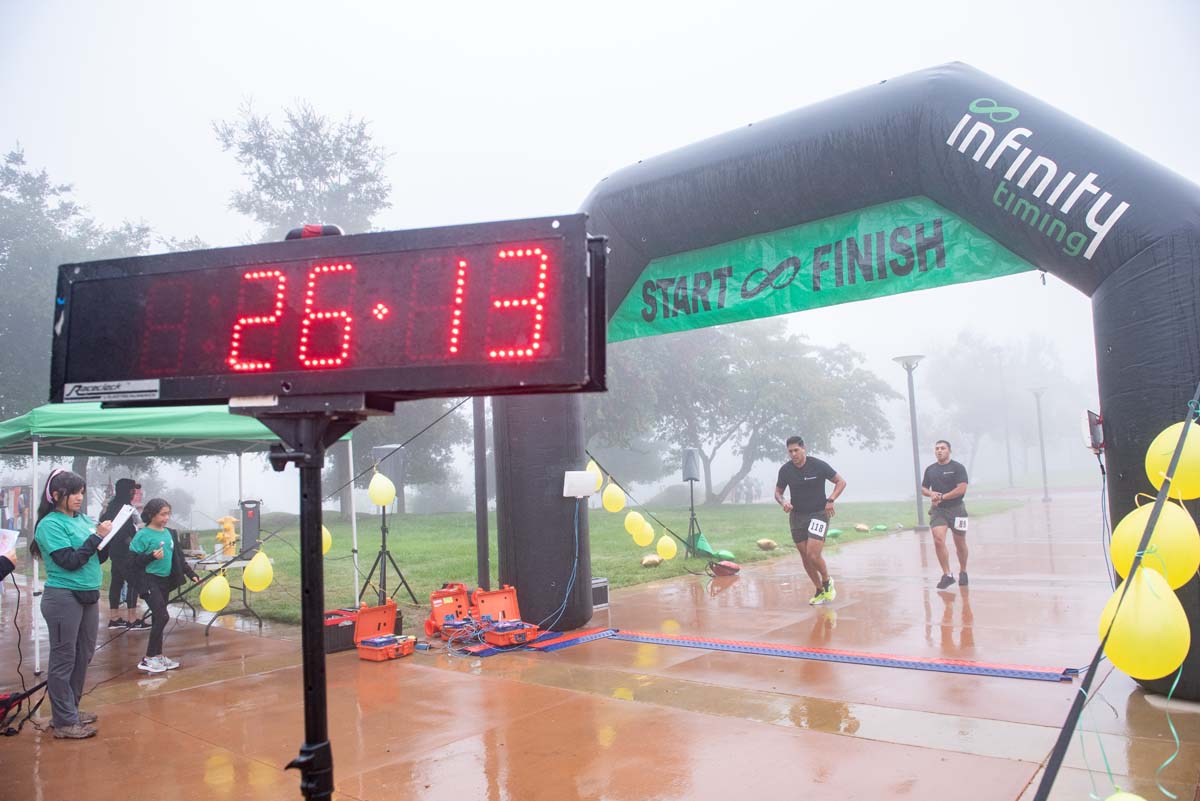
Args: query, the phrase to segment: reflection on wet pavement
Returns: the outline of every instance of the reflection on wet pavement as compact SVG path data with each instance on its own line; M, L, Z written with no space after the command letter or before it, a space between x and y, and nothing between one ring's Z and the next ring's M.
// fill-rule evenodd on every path
M1078 686L699 650L651 644L601 640L548 654L519 652L483 659L453 657L439 650L388 663L362 662L349 652L328 657L330 728L338 799L556 799L692 799L740 797L1031 799L1040 770ZM595 615L592 626L914 656L1059 667L1085 665L1095 647L1095 621L1109 591L1098 543L1098 498L1063 492L1051 505L1033 501L1008 513L973 521L971 587L938 592L930 536L907 531L828 549L827 556L840 593L834 605L809 608L810 586L796 555L748 566L739 577L670 579L612 592L612 607ZM208 639L189 618L169 634L167 651L184 664L180 670L152 678L133 670L146 641L128 634L96 653L83 706L101 714L99 737L83 742L61 742L31 728L0 743L5 799L299 799L297 774L282 771L304 738L299 639L293 627L244 625L222 617ZM1161 702L1106 665L1052 798L1107 797L1114 781L1124 789L1155 798L1154 771L1174 751ZM1200 769L1200 706L1174 702L1171 711L1184 746L1161 778L1182 800L1194 798ZM9 623L0 634L0 664L8 686L17 685L15 636ZM10 618L16 593L6 587L3 613ZM31 644L25 640L26 679L31 680ZM27 598L22 601L23 626L28 637Z

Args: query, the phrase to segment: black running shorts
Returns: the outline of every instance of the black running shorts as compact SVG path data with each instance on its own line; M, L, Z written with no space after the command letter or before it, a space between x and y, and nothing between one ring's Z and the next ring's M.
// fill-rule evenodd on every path
M931 506L929 513L931 527L948 527L958 534L966 534L968 525L968 516L965 504L960 502L956 504L940 504L936 506Z
M828 515L823 511L812 513L806 513L793 509L789 514L789 520L792 538L794 543L804 542L810 538L824 541L828 525Z

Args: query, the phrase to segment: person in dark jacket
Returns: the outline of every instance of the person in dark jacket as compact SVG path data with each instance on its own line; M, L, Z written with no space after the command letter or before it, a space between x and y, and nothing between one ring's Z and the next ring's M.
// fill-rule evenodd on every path
M151 627L137 614L138 600L138 574L131 572L129 561L129 545L138 530L132 517L120 529L107 546L111 568L108 596L110 614L107 629L126 629L136 631L147 631ZM136 492L142 486L131 478L122 478L116 482L114 495L100 517L100 521L113 520L122 507L132 503ZM123 618L120 610L122 588L124 588L126 609Z
M111 530L111 522L94 523L81 512L86 484L80 475L64 470L53 470L47 480L41 498L31 554L43 562L46 578L40 607L48 629L50 645L47 682L52 711L51 723L56 739L83 739L96 735L96 714L79 710L88 665L94 655L98 628L99 591L102 583L101 562L107 559L107 549L99 550L100 541Z
M146 526L137 532L130 545L130 564L133 570L138 571L142 590L152 614L150 637L145 656L138 665L138 669L150 673L158 673L179 668L179 663L162 654L164 632L169 616L167 600L173 590L184 583L185 577L195 583L201 580L186 563L175 532L167 527L172 509L164 499L155 498L146 502L141 515Z

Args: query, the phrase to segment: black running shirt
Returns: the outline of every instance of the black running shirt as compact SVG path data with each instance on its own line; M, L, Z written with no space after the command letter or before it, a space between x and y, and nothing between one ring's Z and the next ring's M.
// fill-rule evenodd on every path
M922 486L938 493L947 493L957 488L959 484L968 482L967 472L964 466L956 461L950 460L944 465L935 462L927 467L925 471Z
M806 515L823 511L826 504L826 481L834 481L836 472L830 465L822 460L809 456L802 467L798 467L790 460L780 467L776 485L778 489L788 488L791 503L794 509Z

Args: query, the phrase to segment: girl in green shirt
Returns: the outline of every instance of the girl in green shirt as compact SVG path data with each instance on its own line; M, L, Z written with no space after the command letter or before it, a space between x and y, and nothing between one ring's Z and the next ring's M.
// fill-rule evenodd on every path
M41 611L47 625L50 643L47 684L51 702L54 737L62 739L83 739L96 735L96 714L79 710L87 668L95 651L98 626L98 604L102 575L100 565L107 557L106 551L98 551L101 540L111 530L111 522L96 524L82 513L85 483L79 475L64 470L53 470L47 480L42 495L31 553L43 562L47 576L41 602Z
M171 592L183 583L184 576L197 583L199 578L184 560L175 533L167 527L171 513L171 506L162 498L153 498L145 503L141 516L146 525L135 534L129 546L129 562L132 574L140 577L140 590L152 612L152 623L145 657L138 664L138 669L150 673L158 673L179 668L179 663L162 654L164 632L169 616L167 600Z

